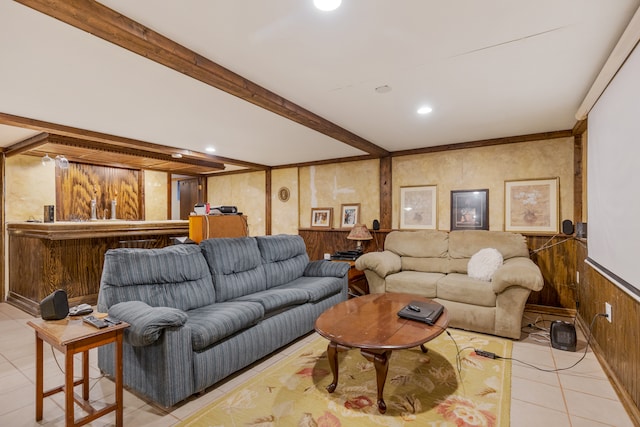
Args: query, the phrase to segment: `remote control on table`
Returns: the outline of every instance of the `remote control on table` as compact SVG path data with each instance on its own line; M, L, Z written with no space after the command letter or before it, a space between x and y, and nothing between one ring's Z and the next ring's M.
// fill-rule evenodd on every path
M88 315L88 316L83 317L83 322L87 323L99 329L106 327L110 324L101 319L99 319L92 315Z
M118 319L108 316L102 319L109 324L116 325L122 323L122 321Z
M414 305L408 305L407 307L411 310L415 312L419 312L421 311L420 308Z

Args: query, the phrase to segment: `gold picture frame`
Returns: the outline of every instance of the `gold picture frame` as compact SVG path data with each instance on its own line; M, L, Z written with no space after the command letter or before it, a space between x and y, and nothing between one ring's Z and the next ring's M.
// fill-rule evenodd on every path
M351 228L359 222L360 214L360 203L351 203L349 204L341 204L340 228Z
M430 185L428 186L418 186L400 187L400 229L437 229L437 185Z
M333 208L311 208L311 222L310 224L311 228L331 228L332 224Z
M505 181L505 231L525 233L546 234L559 234L559 177L554 178Z

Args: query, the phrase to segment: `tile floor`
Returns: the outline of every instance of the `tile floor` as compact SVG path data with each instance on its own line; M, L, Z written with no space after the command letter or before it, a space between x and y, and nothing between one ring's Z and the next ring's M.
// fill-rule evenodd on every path
M573 368L557 372L543 372L517 361L513 361L511 421L513 427L543 426L550 427L564 427L633 426L593 353L589 349L585 358ZM25 426L64 426L64 418L62 393L44 399L44 419L39 423L35 422L35 343L34 332L26 323L31 316L6 303L0 303L0 426L14 427ZM226 393L249 378L315 338L315 334L311 334L235 376L200 396L191 398L169 409L158 407L125 390L124 397L124 426L172 426ZM534 334L523 334L523 339L513 343L513 358L546 369L555 369L570 366L582 356L587 342L579 332L577 353L552 349L544 339ZM113 381L101 377L96 365L96 350L90 351L92 386L91 399L113 401ZM45 389L62 384L63 377L57 364L63 365L63 356L56 352L54 356L50 346L45 343ZM523 324L535 323L549 327L550 316L525 313ZM93 426L114 425L114 415L110 414L88 425ZM526 328L528 332L539 332L534 328Z

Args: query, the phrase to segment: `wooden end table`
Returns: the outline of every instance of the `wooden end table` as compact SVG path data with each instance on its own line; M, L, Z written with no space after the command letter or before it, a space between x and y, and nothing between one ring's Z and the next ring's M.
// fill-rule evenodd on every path
M380 413L385 413L387 408L383 398L383 391L388 370L388 363L393 350L404 349L420 346L423 353L427 351L423 345L445 331L449 321L446 308L433 326L398 317L397 312L412 301L430 301L429 299L410 294L392 293L366 295L339 303L322 313L315 322L315 330L330 341L327 350L327 354L334 380L327 388L329 394L336 390L338 379L338 352L358 347L362 355L368 360L374 363L377 383L377 405Z
M369 293L368 283L366 279L364 271L358 270L355 266L355 261L351 260L332 260L332 262L344 262L349 263L350 267L348 274L348 291L349 297L356 297L364 295Z
M39 319L26 322L35 330L36 340L36 422L43 419L43 398L64 391L65 395L65 425L74 427L86 424L114 410L116 414L116 426L121 427L123 423L123 393L122 344L124 329L130 326L124 322L118 325L111 325L105 328L99 329L84 323L81 317L73 318L68 317L62 320L52 321L47 321ZM110 343L115 343L115 402L99 410L94 409L89 402L89 350ZM65 381L63 385L44 392L43 369L43 341L48 343L53 347L65 355ZM82 353L82 378L74 382L74 357L75 353ZM74 413L74 400L89 414L84 417L76 420ZM82 385L82 396L77 395L73 390L76 385Z

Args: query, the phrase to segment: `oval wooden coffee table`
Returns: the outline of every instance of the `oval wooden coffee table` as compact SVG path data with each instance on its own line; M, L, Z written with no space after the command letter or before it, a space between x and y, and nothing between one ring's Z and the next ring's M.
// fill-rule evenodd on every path
M387 408L383 398L383 392L388 370L388 362L393 350L404 349L420 346L423 352L427 351L423 345L445 331L449 321L446 308L433 326L398 317L397 312L412 301L430 301L429 299L410 294L392 293L367 295L342 302L328 309L319 316L315 323L315 330L330 341L327 350L328 358L334 381L327 387L329 394L336 390L338 379L338 352L358 348L363 356L373 363L376 371L378 408L380 413L385 413Z

